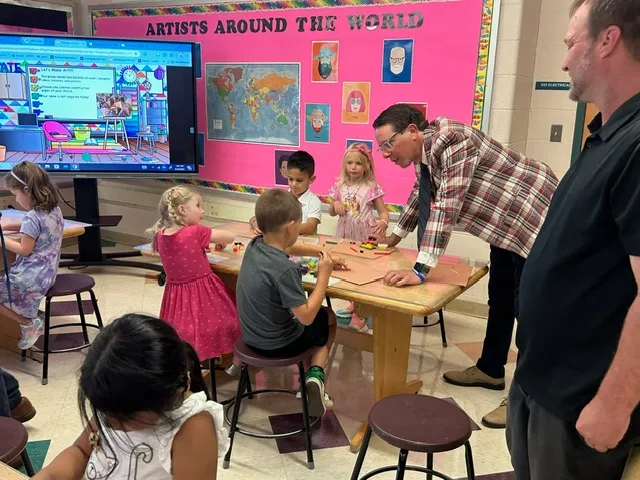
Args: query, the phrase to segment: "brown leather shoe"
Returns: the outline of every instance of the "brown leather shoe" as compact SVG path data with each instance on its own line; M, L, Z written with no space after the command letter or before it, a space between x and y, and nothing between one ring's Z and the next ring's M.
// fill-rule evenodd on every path
M507 416L507 403L508 399L505 397L497 408L490 412L482 418L482 424L487 427L497 429L506 428Z
M23 396L19 404L15 408L11 410L11 414L12 418L22 423L28 422L29 420L33 419L36 414L36 410L32 404L29 399Z
M494 378L487 375L481 371L476 365L473 366L461 371L451 371L444 373L443 377L445 381L454 385L466 387L478 386L493 390L505 390L505 382L504 378Z

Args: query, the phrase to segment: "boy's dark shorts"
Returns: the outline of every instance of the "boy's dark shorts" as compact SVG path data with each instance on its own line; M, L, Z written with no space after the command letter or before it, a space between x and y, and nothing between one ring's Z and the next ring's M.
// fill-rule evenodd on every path
M304 327L302 334L295 340L286 346L272 350L265 350L253 347L251 348L262 355L272 357L294 357L314 347L320 347L327 344L329 336L329 318L327 308L321 307L312 324Z

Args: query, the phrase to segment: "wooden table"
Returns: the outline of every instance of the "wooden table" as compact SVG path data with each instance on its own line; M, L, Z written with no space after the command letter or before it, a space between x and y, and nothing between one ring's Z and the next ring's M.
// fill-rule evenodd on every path
M1 462L0 463L0 479L5 480L21 480L28 479L29 477Z
M0 346L20 354L17 343L21 335L19 325L15 321L5 317L4 315L0 314ZM63 238L68 238L78 236L83 234L86 227L91 226L81 222L65 220ZM25 211L13 210L1 210L3 220L21 221L25 214ZM8 251L8 262L12 264L15 259L15 255ZM0 254L0 270L4 270L4 263ZM0 281L5 281L4 272L0 271L1 276Z
M432 283L404 288L388 287L380 281L360 286L341 280L327 289L327 296L358 303L364 313L373 315L373 334L358 332L340 327L335 338L337 343L373 353L374 363L374 402L397 393L416 393L422 388L422 380L407 380L407 374L413 316L421 318L437 312L472 286L488 273L488 264L446 255L440 259L444 263L464 263L472 266L472 272L466 287ZM400 249L392 254L376 260L368 260L355 257L345 257L351 266L370 266L372 262L387 269L411 269L417 255L416 250ZM224 259L212 264L212 268L230 287L234 287L242 263L243 253L233 254L231 245L225 251L214 253ZM238 235L247 235L248 225L242 222L216 226L219 230L228 230ZM322 245L328 240L336 240L326 235L300 237L300 241ZM365 423L351 441L351 452L359 450L366 428ZM151 255L148 246L142 246L143 254ZM314 284L303 284L306 290L313 290ZM235 238L247 244L249 238Z

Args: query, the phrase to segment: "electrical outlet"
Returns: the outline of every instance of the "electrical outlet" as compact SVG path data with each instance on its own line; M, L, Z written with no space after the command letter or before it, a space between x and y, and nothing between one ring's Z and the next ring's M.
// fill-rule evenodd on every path
M550 142L560 142L562 141L562 137L563 125L559 125L555 124L551 126L550 139Z
M206 205L205 214L210 217L215 218L220 218L221 216L221 205L217 203L210 203Z

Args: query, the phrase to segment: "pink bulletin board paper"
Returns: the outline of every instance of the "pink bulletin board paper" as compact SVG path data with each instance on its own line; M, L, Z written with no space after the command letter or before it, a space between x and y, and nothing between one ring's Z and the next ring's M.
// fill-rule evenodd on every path
M316 182L311 186L315 194L325 195L339 174L347 138L374 139L372 122L383 109L398 102L429 103L429 117L446 116L480 127L493 0L459 0L400 3L390 0L334 0L326 3L315 0L303 0L296 2L234 3L92 11L94 32L96 36L121 38L124 31L127 37L166 40L189 40L201 43L202 78L197 79L198 111L198 131L207 134L206 64L231 63L300 64L299 127L299 148L310 152L316 160ZM206 165L199 170L201 179L225 185L231 190L236 186L275 187L273 169L274 149L291 149L293 145L271 145L213 140L205 141ZM384 39L414 39L411 83L382 83L381 72ZM405 204L415 178L412 168L400 169L376 152L374 158L377 178L386 191L385 203ZM344 82L370 82L370 100L367 106L368 124L342 123ZM337 82L314 82L312 78L313 42L339 42L339 71ZM321 103L331 105L330 143L313 143L304 141L304 104ZM270 18L276 32L251 32L251 26L262 28ZM249 25L246 33L230 33L229 26ZM328 3L336 6L315 6Z

